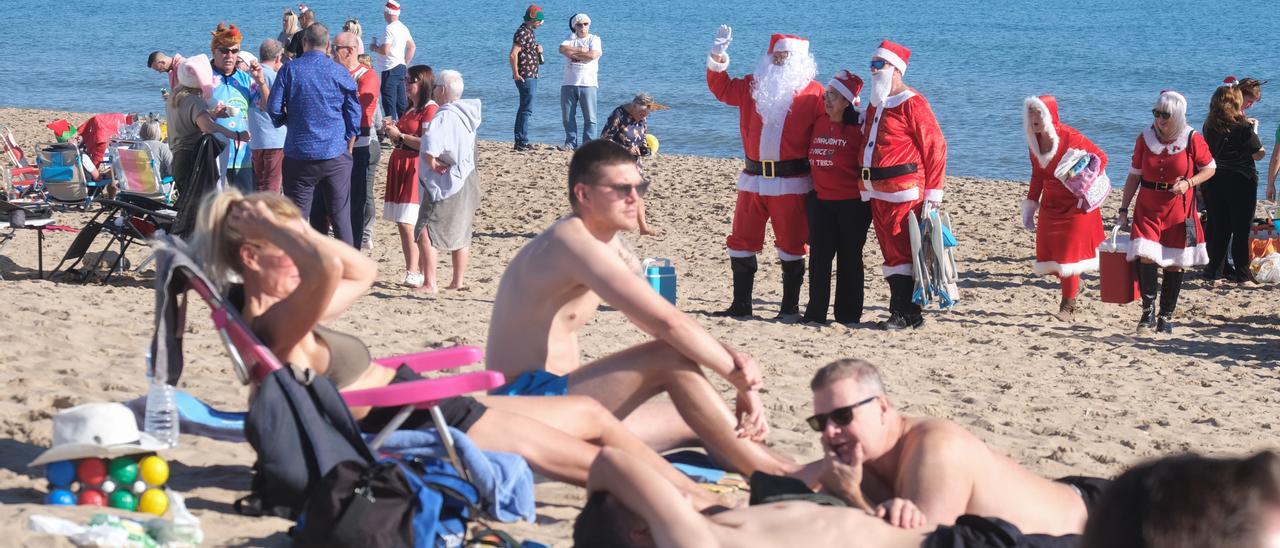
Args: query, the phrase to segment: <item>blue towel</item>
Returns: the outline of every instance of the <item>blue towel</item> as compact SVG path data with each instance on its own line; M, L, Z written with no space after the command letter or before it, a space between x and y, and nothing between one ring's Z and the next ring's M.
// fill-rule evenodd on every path
M673 466L696 482L703 483L716 483L725 477L726 472L715 465L705 453L689 450L685 450L664 455L665 459L669 461Z
M483 509L494 518L504 522L512 522L522 519L533 523L537 515L533 494L532 472L523 458L511 453L483 451L477 447L460 431L450 428L459 457L481 495ZM392 433L378 451L409 456L448 458L445 449L434 429L400 430ZM366 440L372 440L373 435L366 435Z

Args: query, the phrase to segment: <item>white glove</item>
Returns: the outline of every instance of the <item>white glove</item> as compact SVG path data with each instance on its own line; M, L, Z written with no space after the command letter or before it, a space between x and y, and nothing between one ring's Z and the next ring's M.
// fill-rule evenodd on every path
M711 54L716 55L723 55L727 53L728 47L732 41L732 29L727 25L721 25L718 29L711 50Z
M1022 204L1022 224L1025 229L1031 231L1035 231L1035 215L1038 210L1039 205L1038 202L1027 199Z

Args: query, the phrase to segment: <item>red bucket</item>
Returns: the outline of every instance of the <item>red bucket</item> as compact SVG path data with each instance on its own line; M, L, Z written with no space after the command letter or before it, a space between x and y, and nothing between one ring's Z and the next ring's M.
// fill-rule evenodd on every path
M1118 227L1112 233L1111 239L1103 242L1099 249L1099 267L1101 300L1106 303L1125 304L1135 301L1140 293L1133 263L1127 260L1127 253L1129 246L1128 237L1119 238Z

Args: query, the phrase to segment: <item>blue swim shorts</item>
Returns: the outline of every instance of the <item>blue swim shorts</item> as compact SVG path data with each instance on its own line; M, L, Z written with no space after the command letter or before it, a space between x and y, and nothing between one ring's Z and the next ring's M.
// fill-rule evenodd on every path
M568 376L560 376L539 370L522 372L515 380L508 384L490 391L490 395L507 396L563 396L568 394Z

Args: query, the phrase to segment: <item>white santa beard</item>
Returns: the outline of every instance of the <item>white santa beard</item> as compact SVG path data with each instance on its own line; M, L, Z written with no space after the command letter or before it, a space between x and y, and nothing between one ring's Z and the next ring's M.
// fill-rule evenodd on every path
M869 97L869 102L876 107L880 107L889 96L893 85L893 71L887 68L871 74L872 85Z
M756 105L756 110L766 125L782 124L791 106L795 94L809 84L816 74L816 64L811 55L793 55L782 65L774 65L771 55L766 54L758 63L753 75L751 93Z

